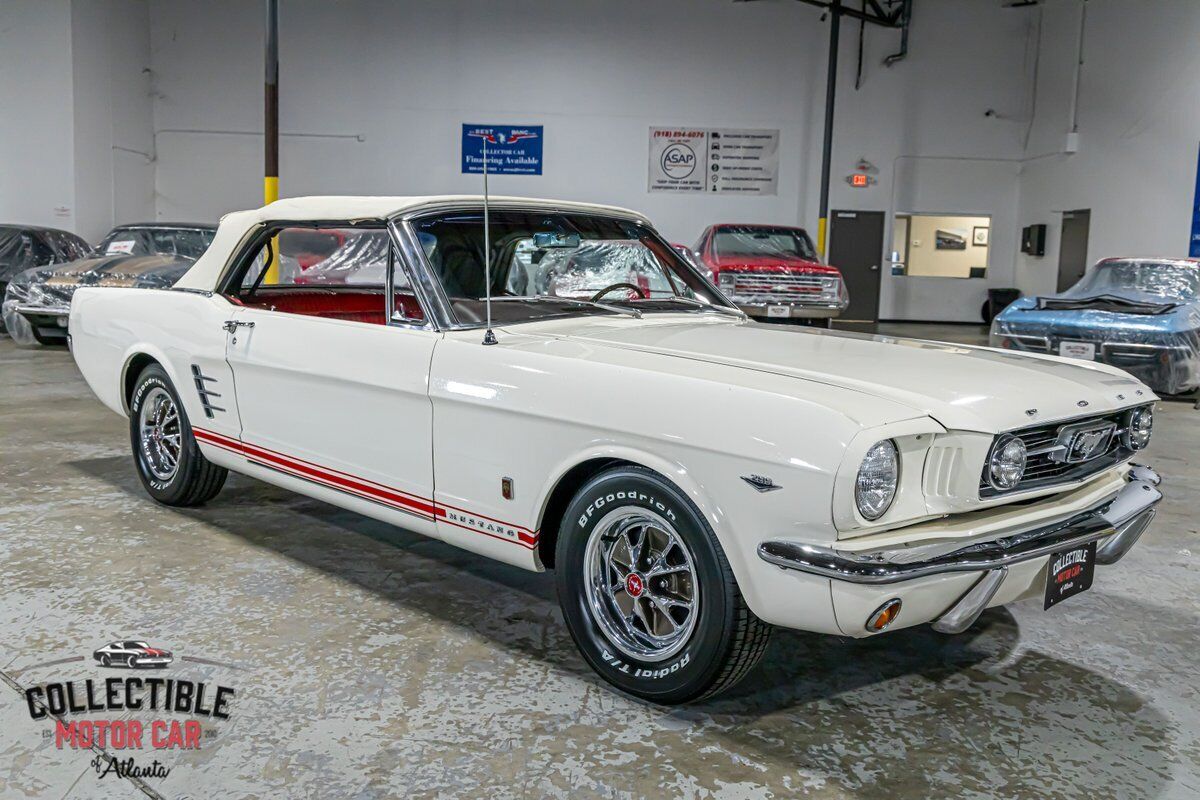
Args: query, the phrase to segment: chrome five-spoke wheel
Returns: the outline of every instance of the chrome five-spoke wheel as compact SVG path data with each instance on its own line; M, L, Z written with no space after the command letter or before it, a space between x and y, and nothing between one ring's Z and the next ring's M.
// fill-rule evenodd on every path
M629 657L654 662L670 658L682 649L693 632L699 611L700 589L692 556L685 543L670 522L645 508L628 506L612 510L600 520L590 535L585 556L585 584L589 608L594 619L614 646Z
M179 412L171 395L163 387L154 387L141 405L139 416L139 435L141 452L148 470L159 480L166 482L171 480L178 469L181 446L181 424Z

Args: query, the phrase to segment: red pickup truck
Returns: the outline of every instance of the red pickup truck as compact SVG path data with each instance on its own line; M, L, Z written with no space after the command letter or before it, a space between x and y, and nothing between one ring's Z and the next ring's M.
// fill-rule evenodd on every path
M754 224L715 224L705 230L694 248L696 257L726 296L748 314L755 317L827 319L839 316L849 303L849 295L840 271L835 267L822 264L807 233L802 228Z

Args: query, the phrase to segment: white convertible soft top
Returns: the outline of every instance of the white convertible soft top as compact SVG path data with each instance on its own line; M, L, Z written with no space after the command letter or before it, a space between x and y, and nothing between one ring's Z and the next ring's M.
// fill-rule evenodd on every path
M429 204L459 202L482 205L482 195L436 195L380 197L360 196L314 196L283 199L257 209L229 213L222 217L213 242L204 254L174 285L179 288L213 290L229 259L249 230L262 223L277 221L326 221L383 219ZM615 213L641 218L640 214L621 207L563 201L491 195L488 202L498 206L530 206L582 212Z

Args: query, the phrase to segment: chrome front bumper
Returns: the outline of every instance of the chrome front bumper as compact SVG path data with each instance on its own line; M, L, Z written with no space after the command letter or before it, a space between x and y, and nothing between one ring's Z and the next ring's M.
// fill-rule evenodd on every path
M837 550L827 547L778 540L761 542L757 552L764 561L780 567L848 583L879 586L948 573L983 572L981 579L933 624L936 631L958 633L970 626L993 598L1010 566L1097 541L1096 562L1111 565L1124 556L1148 527L1163 496L1158 488L1161 478L1149 467L1134 465L1127 475L1127 483L1116 495L1087 510L1060 521L946 551L944 544L861 553Z
M23 315L52 316L55 317L65 317L69 316L70 310L69 306L40 306L24 304L15 306L14 310Z

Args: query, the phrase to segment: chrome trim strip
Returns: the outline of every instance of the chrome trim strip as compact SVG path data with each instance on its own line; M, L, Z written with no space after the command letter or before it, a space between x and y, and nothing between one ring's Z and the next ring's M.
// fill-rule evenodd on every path
M1163 498L1157 487L1158 475L1147 467L1141 467L1136 478L1131 470L1128 483L1113 497L1085 511L1058 522L1008 534L995 540L970 544L945 554L905 563L894 559L897 549L859 553L784 540L767 540L758 546L759 558L782 568L856 584L883 585L939 574L992 570L1037 558L1094 541L1111 539L1100 547L1117 558L1127 551L1149 522L1138 524Z
M453 317L446 299L437 280L434 276L410 223L392 218L387 224L400 255L399 262L406 273L427 319L422 325L389 319L387 324L407 327L417 327L442 331L454 328Z

